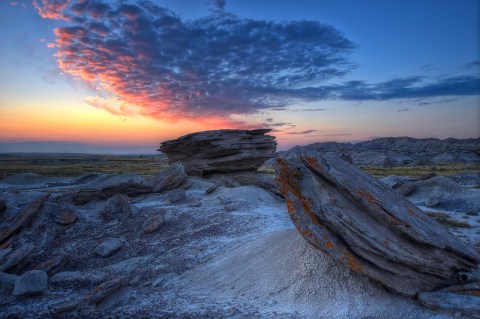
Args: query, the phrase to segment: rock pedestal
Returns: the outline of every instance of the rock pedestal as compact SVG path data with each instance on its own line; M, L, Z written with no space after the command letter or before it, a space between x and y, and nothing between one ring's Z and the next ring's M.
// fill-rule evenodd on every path
M391 290L404 295L413 296L422 291L430 291L461 283L463 272L470 272L476 268L480 262L480 256L475 250L451 234L443 227L425 214L418 208L386 185L337 157L318 156L303 156L289 160L279 158L276 163L276 172L281 191L285 198L289 213L297 229L310 244L331 256L340 263L381 283Z
M188 174L193 175L200 175L218 172L222 173L246 170L256 170L268 159L275 157L276 144L274 136L264 135L270 131L269 129L259 129L255 130L221 130L207 131L189 134L173 140L162 142L159 151L163 152L168 158L170 164L177 162L183 163Z

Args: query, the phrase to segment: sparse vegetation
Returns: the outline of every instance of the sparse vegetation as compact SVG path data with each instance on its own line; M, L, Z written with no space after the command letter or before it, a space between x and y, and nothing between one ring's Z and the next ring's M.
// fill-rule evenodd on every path
M472 227L468 222L464 221L460 221L456 219L450 217L450 214L442 212L428 211L424 212L429 216L433 218L438 222L444 226L450 228L470 228Z
M448 218L451 216L447 213L441 212L429 211L424 212L429 216L435 218Z
M362 167L362 171L363 170L376 177L383 177L391 175L404 176L409 176L415 178L421 177L430 173L434 173L440 176L448 176L453 175L464 172L466 170L480 170L480 165L451 164L451 165L430 166L394 167L389 168L369 167Z
M21 173L35 173L46 176L57 176L62 177L79 176L90 172L103 173L117 173L132 172L145 177L150 177L164 170L168 167L168 163L159 156L153 155L130 155L132 156L77 154L72 155L64 154L49 154L27 155L6 155L0 155L0 179L13 175Z
M477 216L480 214L476 211L472 210L468 212L467 211L466 215L471 216Z

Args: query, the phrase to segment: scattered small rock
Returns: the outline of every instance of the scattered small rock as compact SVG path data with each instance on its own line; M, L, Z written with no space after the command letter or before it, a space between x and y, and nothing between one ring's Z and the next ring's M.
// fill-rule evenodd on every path
M78 308L80 304L80 301L76 300L72 301L69 301L58 304L53 307L53 309L52 309L54 314L57 315L72 311Z
M164 224L164 220L162 215L156 215L148 218L144 225L144 233L146 234L151 233L156 231Z
M117 278L112 280L105 282L98 286L84 297L84 301L88 304L96 304L108 297L114 292L118 289L125 285L125 280L122 278Z
M95 253L103 257L108 257L110 256L121 248L124 244L123 240L118 238L107 238L99 245L95 248Z
M47 288L48 275L42 270L31 270L16 278L14 286L13 294L16 296L28 296L40 294Z
M124 196L120 195L116 195L109 199L103 208L100 212L101 215L105 220L110 221L116 218L120 221L123 222L130 218L132 214L132 208L130 203Z
M50 276L51 276L60 271L65 265L68 261L68 257L66 255L62 255L53 258L49 260L38 265L35 269L39 270L43 270Z
M221 186L219 183L215 183L215 184L207 189L206 192L207 195L212 193Z
M52 216L55 222L62 225L68 225L74 223L76 220L76 216L72 211L60 209L52 213Z
M0 271L4 271L4 272L13 270L15 268L19 269L27 258L28 258L34 249L34 245L29 243L28 243L21 246L9 255L6 262L0 266Z
M168 198L170 203L176 203L186 198L186 191L182 189L174 189L168 193Z
M200 207L202 203L201 200L195 200L191 202L191 204L190 202L188 206L191 207L195 208L196 207Z

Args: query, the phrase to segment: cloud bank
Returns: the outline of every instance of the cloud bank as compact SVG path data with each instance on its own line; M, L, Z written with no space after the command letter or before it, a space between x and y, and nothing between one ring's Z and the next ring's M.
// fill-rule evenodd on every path
M171 11L148 2L115 5L96 1L86 1L70 5L59 17L59 10L68 6L67 2L46 5L44 0L43 4L37 4L41 15L70 21L69 25L55 29L58 64L62 71L86 82L94 88L118 97L128 103L140 106L145 114L159 117L178 114L185 116L208 115L221 116L250 113L260 109L289 104L294 95L285 92L301 90L306 86L346 74L352 65L344 56L356 46L334 27L316 22L302 21L281 23L243 19L232 16L213 16L191 21L183 21Z
M83 81L99 93L100 99L89 99L90 104L104 108L115 114L131 115L137 113L162 119L191 118L200 116L226 118L233 114L249 114L264 109L278 109L300 101L312 101L335 99L359 101L461 96L480 94L480 77L476 75L461 75L434 79L415 76L372 84L365 81L341 81L355 65L348 57L357 46L333 26L313 21L272 22L239 18L230 14L216 14L201 19L184 21L173 12L147 1L129 3L125 2L39 0L34 2L42 18L63 20L65 25L55 29L58 65L63 72ZM211 1L217 10L224 10L225 0ZM106 102L111 99L120 101L121 108ZM318 112L324 109L310 109Z

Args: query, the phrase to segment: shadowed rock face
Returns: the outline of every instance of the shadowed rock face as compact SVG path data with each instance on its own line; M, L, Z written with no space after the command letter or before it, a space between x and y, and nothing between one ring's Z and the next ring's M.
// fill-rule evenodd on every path
M476 251L449 233L415 206L382 183L351 165L336 157L318 156L302 156L291 160L278 158L275 166L281 192L285 197L289 213L297 229L310 244L331 256L336 260L354 270L382 283L386 287L401 294L413 296L422 291L429 291L460 283L461 272L469 272L479 265L480 257Z
M260 129L256 130L219 130L200 132L186 135L174 140L162 142L159 150L167 155L170 164L177 162L183 162L188 173L192 175L202 175L206 173L223 172L230 172L246 170L255 170L267 160L271 158L275 157L276 144L274 136L264 135L270 131L269 129Z

